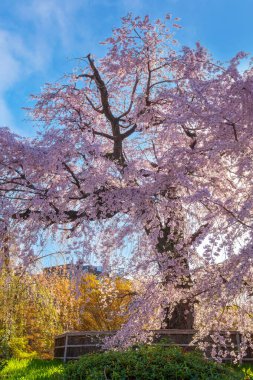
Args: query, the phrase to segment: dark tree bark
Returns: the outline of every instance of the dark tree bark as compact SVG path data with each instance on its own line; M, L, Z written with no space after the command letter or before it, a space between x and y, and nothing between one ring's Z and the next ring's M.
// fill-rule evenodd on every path
M168 307L165 311L165 316L161 326L161 329L193 329L194 327L194 306L192 302L188 300L185 302L180 302L176 305L170 316L169 310Z
M9 243L10 245L8 230L7 232L7 227L5 227L4 231L0 236L2 248L0 250L0 273L2 269L3 270L7 271L9 273L11 268L10 267L10 252Z
M189 268L188 258L184 255L176 250L175 245L182 237L184 224L182 220L178 222L178 226L173 233L173 239L171 239L170 218L165 225L160 224L160 234L158 239L157 250L160 254L165 255L170 259L177 260L179 268L180 267L187 273L179 276L174 275L174 268L168 268L164 276L164 287L170 282L176 283L176 287L181 290L189 291L192 285L192 281ZM194 325L194 302L186 298L175 305L172 311L173 305L170 307L165 306L164 315L164 319L161 325L161 329L193 329Z

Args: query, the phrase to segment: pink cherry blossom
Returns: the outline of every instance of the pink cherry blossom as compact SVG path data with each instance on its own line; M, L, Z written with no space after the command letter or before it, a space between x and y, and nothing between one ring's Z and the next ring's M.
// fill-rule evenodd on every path
M174 27L169 16L152 23L148 17L142 18L128 15L122 19L122 25L103 43L108 47L107 54L100 60L89 54L80 60L80 67L60 82L46 85L42 93L33 97L35 106L29 110L38 129L37 138L27 139L15 135L5 128L0 128L0 184L1 206L0 225L1 263L12 260L14 264L27 266L36 260L39 246L43 247L49 237L64 243L69 250L85 259L92 253L107 267L124 267L125 275L131 276L138 286L138 294L133 300L130 319L113 340L113 344L127 345L136 340L149 339L147 330L157 328L199 328L199 340L213 331L215 337L213 354L223 356L224 352L216 346L223 343L220 331L236 329L245 337L241 352L251 343L249 335L252 331L252 277L253 239L252 229L253 191L252 173L253 169L253 72L252 65L242 73L237 66L246 55L240 52L226 64L216 62L208 51L198 43L194 49L175 45ZM226 312L232 306L236 307L236 313ZM13 253L13 244L19 249Z

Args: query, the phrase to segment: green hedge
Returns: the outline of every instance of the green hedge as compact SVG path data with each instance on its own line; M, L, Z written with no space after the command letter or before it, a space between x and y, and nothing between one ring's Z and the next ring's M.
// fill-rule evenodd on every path
M205 360L201 354L195 352L185 353L178 347L165 348L161 346L142 346L138 348L119 352L113 351L83 356L81 359L66 366L64 379L69 380L235 380L244 379L244 375L233 368L213 362Z

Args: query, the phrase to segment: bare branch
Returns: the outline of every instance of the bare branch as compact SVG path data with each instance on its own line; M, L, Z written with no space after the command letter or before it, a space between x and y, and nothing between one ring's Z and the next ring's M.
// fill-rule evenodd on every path
M137 124L133 124L135 125L127 131L122 134L121 133L122 140L126 138L132 134L136 129L137 128Z
M134 96L136 92L137 87L139 80L138 75L136 75L136 79L133 87L132 90L130 103L128 109L117 118L120 119L126 116L127 115L128 115L132 108L134 99Z

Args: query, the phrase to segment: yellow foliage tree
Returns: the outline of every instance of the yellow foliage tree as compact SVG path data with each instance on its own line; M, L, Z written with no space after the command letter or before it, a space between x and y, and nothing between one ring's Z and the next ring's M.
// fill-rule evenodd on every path
M42 274L37 275L25 274L21 276L11 272L2 271L0 277L0 356L6 356L27 357L36 355L46 358L52 355L54 336L65 331L74 330L116 330L127 320L127 309L132 297L131 281L119 277L114 279L106 276L97 277L93 274L86 274L78 282L73 278L52 274L48 275Z
M122 324L127 321L128 313L127 315L128 306L132 298L133 294L130 281L119 277L115 278L111 278L106 276L97 277L92 274L88 274L83 277L80 286L80 318L79 327L83 330L114 330L119 329Z
M5 356L13 356L21 358L33 356L37 353L48 356L52 349L52 336L57 332L59 324L58 317L53 300L48 288L35 277L28 274L18 275L10 272L6 273L1 272L0 281L1 285L0 292L0 355Z

